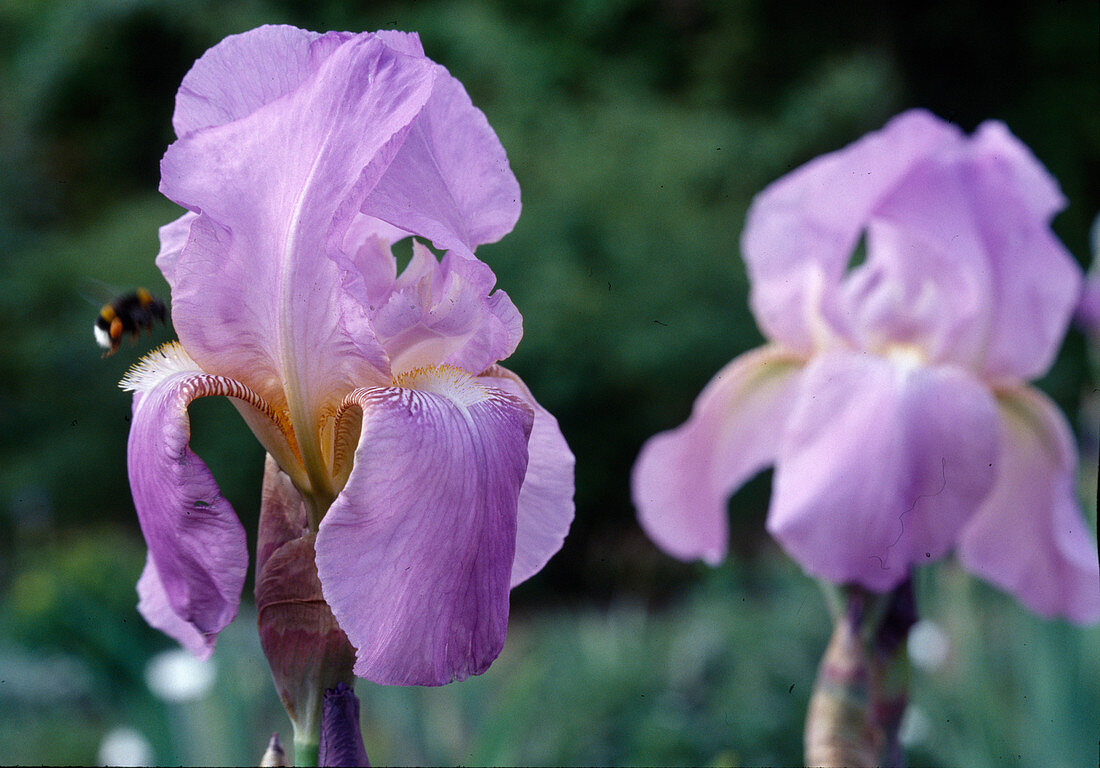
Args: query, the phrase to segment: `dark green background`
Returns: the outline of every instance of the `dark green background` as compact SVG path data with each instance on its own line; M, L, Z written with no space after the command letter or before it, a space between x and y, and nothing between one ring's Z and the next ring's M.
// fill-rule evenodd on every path
M105 292L142 286L168 294L155 266L156 228L179 213L156 192L176 87L195 58L225 35L266 23L290 23L317 30L396 28L419 31L427 53L461 79L502 140L523 191L524 212L513 234L479 252L525 317L525 338L509 363L556 416L577 456L577 520L563 550L538 577L514 592L512 634L505 656L481 679L435 691L386 691L361 683L370 750L382 760L456 762L798 762L800 721L828 623L815 589L762 533L769 477L753 481L732 503L734 561L717 570L670 560L635 525L626 480L642 440L685 419L696 394L722 364L762 341L748 311L738 239L750 197L790 168L876 128L905 107L924 106L970 131L985 118L1003 119L1052 171L1071 202L1054 228L1085 266L1088 226L1100 206L1100 103L1095 2L913 4L674 0L662 2L245 2L118 0L51 2L0 2L0 692L0 762L88 762L104 730L135 723L153 739L160 760L253 761L271 729L286 730L243 616L219 649L219 692L204 714L163 707L144 690L142 665L165 642L134 613L133 585L144 555L125 480L128 398L115 384L148 343L103 360L91 340L91 326ZM1071 764L1096 757L1098 633L1035 620L1011 601L942 565L921 575L923 611L950 625L960 645L951 678L914 681L940 730L914 753L928 761L961 764ZM254 537L262 456L259 447L227 403L201 401L192 409L194 442ZM1084 339L1072 331L1052 373L1041 382L1077 424L1088 381ZM54 698L3 683L29 676L49 691L56 665L77 667ZM246 666L263 681L252 689L223 680ZM180 733L197 729L209 751L188 752Z

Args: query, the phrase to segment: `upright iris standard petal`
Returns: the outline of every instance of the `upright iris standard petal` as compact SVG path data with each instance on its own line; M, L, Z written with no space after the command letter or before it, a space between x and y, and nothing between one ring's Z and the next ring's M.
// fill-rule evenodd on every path
M1077 504L1076 489L1077 451L1066 420L1047 397L1028 387L1019 387L999 394L1002 448L996 464L997 482L975 516L961 533L958 554L965 568L1009 592L1034 611L1045 616L1063 615L1080 624L1100 620L1100 574L1095 543Z
M369 34L348 40L320 60L295 89L233 121L190 132L170 147L162 163L162 192L201 215L191 224L189 242L177 260L173 278L173 319L182 343L203 369L245 381L278 407L288 400L295 425L314 422L334 391L387 380L385 355L379 347L370 357L363 354L363 339L351 339L338 312L339 267L326 255L337 250L360 202L386 167L383 155L397 151L391 140L406 131L429 97L437 71L432 62L393 51ZM243 87L264 92L263 73L243 72ZM301 436L305 453L313 449L309 435Z
M1034 189L1019 186L1043 171L1037 160L999 123L985 123L972 139L961 139L928 155L878 201L864 221L867 233L867 261L845 280L841 316L848 318L850 332L859 335L860 346L873 349L877 343L893 341L918 345L932 361L962 364L987 380L1026 380L1050 367L1080 287L1080 268L1049 228L1050 217L1065 202L1051 179Z
M443 70L436 83L431 98L418 117L386 172L363 203L363 212L410 232L427 237L441 250L455 250L470 256L477 245L495 242L513 229L520 212L520 191L503 148L482 112L474 107L461 83Z
M958 534L992 487L997 449L997 427L994 403L988 391L956 369L915 366L868 356L838 353L816 357L806 368L785 431L776 466L773 501L768 520L768 529L808 572L835 582L853 582L882 592L908 579L911 566L944 556L953 546Z
M822 313L835 314L835 289L843 277L864 226L881 199L920 162L939 147L960 137L957 129L922 111L912 111L895 118L881 131L869 135L842 150L819 157L772 184L754 200L742 238L742 251L752 284L751 303L756 320L769 339L808 353L819 339Z
M728 546L727 499L735 489L777 458L784 422L798 384L801 359L776 347L765 347L737 358L715 376L696 401L691 418L680 428L652 437L641 451L632 475L633 498L643 529L669 553L684 559L701 558L715 565L725 557Z
M352 36L347 33L318 33L282 25L266 25L244 33L228 36L201 56L184 78L177 95L172 123L178 137L182 137L198 129L221 125L242 118L298 88L338 46Z
M861 348L881 355L899 344L917 350L928 362L967 365L981 358L989 336L994 263L978 256L984 251L983 236L971 213L970 189L958 164L928 159L910 171L902 183L878 201L873 217L867 221L866 262L851 271L842 284L841 314L847 321L847 330Z
M984 123L972 139L923 111L910 111L848 147L816 159L767 188L753 203L741 244L752 282L752 308L768 338L807 352L836 338L866 348L889 337L921 345L929 357L978 369L987 379L1032 379L1050 365L1079 291L1080 269L1050 230L1050 218L1066 203L1055 183L1034 157L1001 123ZM862 234L867 236L866 264L845 279L848 263Z
M190 236L190 225L198 215L192 212L187 212L175 220L159 228L160 250L156 258L156 264L170 284L174 281L175 266Z
M981 375L988 380L1026 381L1039 377L1049 369L1061 343L1081 290L1082 276L1079 265L1050 228L1051 218L1067 204L1054 180L1031 153L1000 122L980 125L970 149L974 157L969 162L970 200L992 271L990 336L980 367Z
M532 426L532 412L509 395L482 387L468 375L454 369L416 373L418 389L382 388L357 390L347 397L348 414L362 411L361 432L348 482L322 521L317 538L317 567L325 598L357 651L356 674L378 683L440 685L484 671L501 650L506 632L510 578L515 551L517 500L527 465L527 442Z

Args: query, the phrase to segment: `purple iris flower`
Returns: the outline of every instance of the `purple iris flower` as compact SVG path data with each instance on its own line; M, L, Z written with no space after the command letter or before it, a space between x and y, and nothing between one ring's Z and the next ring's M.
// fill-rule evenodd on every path
M519 377L496 364L514 351L522 335L522 317L472 249L509 233L520 213L519 190L502 146L459 82L425 56L415 33L320 33L269 25L224 40L198 59L179 89L173 121L177 137L162 161L161 192L189 211L162 229L158 264L172 288L172 318L180 340L145 357L122 382L135 395L127 458L131 488L149 553L138 587L142 616L201 657L211 654L217 633L236 615L248 561L244 530L204 463L189 449L188 406L196 397L227 396L303 500L324 599L357 652L354 673L378 683L439 685L485 671L504 645L510 588L536 573L560 547L573 517L573 457L553 417L537 403ZM441 261L420 241L400 276L389 244L416 234L446 252Z
M1075 319L1079 328L1085 333L1093 346L1100 344L1100 214L1093 221L1090 234L1090 242L1092 253L1092 264L1087 274L1082 292L1075 314Z
M840 151L817 158L774 183L754 199L741 243L752 286L750 306L769 343L734 359L703 389L686 424L648 440L633 470L633 496L642 526L654 541L675 557L719 562L728 552L727 499L741 484L768 465L776 467L767 529L811 576L885 592L901 583L913 567L955 551L965 568L1012 594L1037 613L1090 623L1100 617L1100 581L1095 546L1076 497L1077 450L1067 421L1050 399L1026 383L1049 370L1081 290L1081 270L1051 231L1049 221L1066 203L1054 179L1001 122L986 122L970 137L925 111L911 111Z

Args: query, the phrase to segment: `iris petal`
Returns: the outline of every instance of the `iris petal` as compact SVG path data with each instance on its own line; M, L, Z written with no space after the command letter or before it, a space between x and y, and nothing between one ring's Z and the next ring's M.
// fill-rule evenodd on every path
M528 444L528 463L518 501L516 551L510 582L512 588L537 573L562 546L574 516L574 456L569 448L554 416L537 403L527 387L515 373L496 364L478 379L487 386L498 388L527 404L533 410L534 420Z
M392 387L355 390L346 401L362 413L360 438L348 482L320 524L316 543L317 567L325 599L357 651L355 674L381 684L440 685L484 671L501 650L506 632L510 578L515 552L517 501L527 465L527 440L532 427L532 412L513 397L481 386L470 378L468 389L450 394Z
M205 660L214 652L217 633L203 633L191 623L182 618L172 606L150 552L147 556L146 564L137 584L137 591L139 596L138 611L150 625L171 637L198 658Z
M190 234L190 225L198 215L192 212L188 212L167 224L159 228L160 249L156 258L156 264L170 284L174 279L175 267L181 253L185 247Z
M850 352L816 356L806 367L784 435L777 462L768 529L809 574L840 583L853 582L881 592L909 577L911 566L944 556L992 486L997 449L996 411L990 392L958 368L919 366Z
M1030 152L999 123L985 123L974 136L927 157L881 199L868 220L868 259L848 280L849 308L859 332L919 344L935 361L950 361L969 368L987 381L1033 379L1051 366L1080 290L1081 270L1049 227L1052 211L1065 205L1055 183ZM896 295L887 313L880 310L884 293ZM1036 190L1020 186L1035 182Z
M754 199L742 238L742 251L752 284L750 300L756 320L767 337L807 353L815 346L815 326L823 315L842 332L843 319L836 317L836 292L865 224L880 200L918 163L941 146L961 138L959 130L924 111L913 110L896 118L880 131L872 133L841 150L815 159L769 186Z
M1096 544L1081 513L1074 488L1079 457L1067 422L1048 397L1032 388L1022 386L999 394L1002 446L996 466L998 480L979 511L962 532L957 554L966 569L1011 593L1031 609L1043 616L1061 615L1081 624L1100 620L1100 568L1097 561Z
M340 270L329 255L337 252L361 202L398 147L390 141L406 130L429 98L437 71L430 61L395 52L373 36L363 35L344 42L319 61L307 56L311 70L289 91L236 119L187 133L169 148L162 163L162 193L200 215L191 225L189 239L172 273L173 320L183 344L204 370L242 380L278 408L288 404L296 429L317 423L333 395L363 384L390 380L385 353L369 338L352 338L339 309ZM311 435L301 434L303 453L315 452Z
M1052 216L1066 204L1056 183L1030 151L999 122L985 122L971 138L927 112L915 110L900 115L881 129L838 151L819 157L771 185L753 200L741 245L752 282L751 304L758 323L769 338L801 351L829 347L838 338L870 351L886 341L918 344L932 361L960 363L987 380L1026 380L1042 374L1053 360L1080 289L1080 268L1049 228ZM867 233L867 262L845 279L849 262L863 233Z
M736 488L775 460L784 423L798 382L802 360L776 347L764 347L736 358L715 376L696 400L690 419L677 429L654 436L643 447L632 474L633 501L639 513L639 520L649 536L670 554L685 559L700 558L714 564L724 559L728 546L727 498Z
M1057 354L1080 293L1083 278L1080 266L1050 228L1050 218L1066 204L1056 183L1030 151L999 122L982 124L974 136L970 195L976 222L993 274L990 305L991 331L980 369L986 379L1031 380L1047 372Z
M423 245L415 242L412 260L390 288L373 319L373 328L390 357L392 370L398 374L423 366L445 364L471 371L481 371L512 354L522 336L522 318L504 291L493 291L496 280L491 268L479 261L446 254L441 262Z
M198 59L184 78L178 93L173 118L173 126L179 138L198 129L232 122L294 90L317 69L318 65L349 37L349 33L330 33L323 35L289 26L266 25L241 34L227 36Z
M129 480L139 521L150 551L149 566L155 569L155 576L147 575L145 601L159 607L157 582L167 604L179 619L204 636L218 632L236 616L248 561L245 533L231 506L221 495L215 481L205 464L190 450L187 406L197 395L229 393L208 391L209 376L181 371L167 376L149 390L135 392L132 422L128 445Z
M477 245L498 241L514 227L521 209L519 185L510 169L505 151L483 113L472 104L462 84L441 68L430 99L419 115L389 167L363 204L362 211L405 230L429 238L439 250L458 250L470 256Z

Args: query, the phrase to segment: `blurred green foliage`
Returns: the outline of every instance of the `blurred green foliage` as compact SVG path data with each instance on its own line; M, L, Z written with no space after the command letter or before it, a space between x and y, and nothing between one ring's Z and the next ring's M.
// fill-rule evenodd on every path
M480 251L525 317L526 336L510 364L558 419L577 456L577 520L565 547L543 573L516 591L510 644L487 676L438 691L382 689L362 684L369 747L380 762L627 763L793 763L799 761L801 722L814 667L828 633L818 595L762 533L770 478L758 478L733 499L732 535L736 561L714 571L672 561L650 545L634 524L626 479L642 440L685 419L700 388L727 360L759 343L736 244L751 196L792 167L854 139L909 106L924 106L970 130L987 117L1005 120L1059 179L1071 203L1054 228L1084 262L1088 226L1100 205L1100 95L1096 88L1098 7L1084 0L1053 4L932 2L923 4L600 0L354 3L333 1L0 0L0 614L0 682L42 676L39 687L0 684L0 756L22 762L89 762L105 729L126 722L149 733L161 759L254 761L272 727L287 732L245 617L222 639L216 659L224 672L215 696L190 708L157 703L143 686L143 665L165 642L136 616L133 587L144 554L124 475L129 399L115 384L141 349L100 360L89 330L106 291L144 286L168 296L154 265L156 230L179 212L156 193L159 157L172 138L170 119L175 90L193 60L222 37L267 22L315 28L419 30L428 54L461 79L500 136L523 190L524 212L513 234ZM959 648L950 670L915 682L915 698L935 721L934 737L915 748L914 760L973 765L1081 764L1096 743L1098 635L1032 619L1018 606L945 567L929 571L924 611L941 617ZM262 453L228 404L202 401L192 409L194 444L254 536ZM1082 338L1073 332L1044 386L1072 416L1088 383ZM243 724L206 752L190 751L178 733L228 718ZM172 337L160 329L141 348Z

